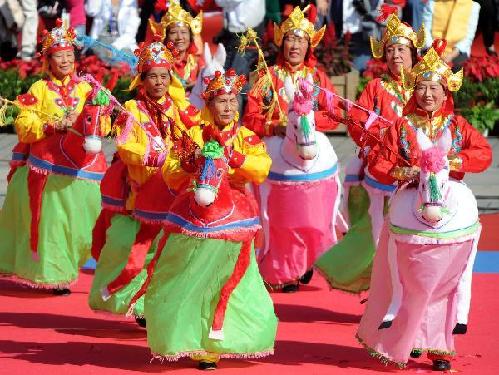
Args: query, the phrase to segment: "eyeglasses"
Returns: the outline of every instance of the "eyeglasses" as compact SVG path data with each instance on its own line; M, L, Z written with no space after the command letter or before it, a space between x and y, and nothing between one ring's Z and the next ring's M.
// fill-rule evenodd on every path
M304 37L288 36L284 38L284 42L285 42L289 44L297 44L301 45L308 44L308 39Z

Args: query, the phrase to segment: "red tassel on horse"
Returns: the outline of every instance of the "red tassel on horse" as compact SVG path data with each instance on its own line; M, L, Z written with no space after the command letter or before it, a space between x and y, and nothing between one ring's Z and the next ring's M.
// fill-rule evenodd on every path
M241 249L237 260L233 272L223 287L220 293L220 297L214 315L212 326L209 337L215 339L223 340L223 325L226 311L230 296L237 286L248 269L250 261L251 249L251 240L242 242Z
M30 243L33 254L37 257L38 247L39 233L38 229L41 216L42 202L42 197L48 176L44 174L38 173L30 169L27 176L29 200L31 213Z
M107 289L110 294L114 294L115 293L130 283L141 271L143 269L147 254L154 239L161 229L161 226L141 223L141 225L131 249L127 263L121 272L113 281L108 284Z

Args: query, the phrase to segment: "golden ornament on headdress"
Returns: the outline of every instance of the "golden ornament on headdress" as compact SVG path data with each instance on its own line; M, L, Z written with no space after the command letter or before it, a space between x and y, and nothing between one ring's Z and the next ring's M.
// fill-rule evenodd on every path
M410 44L412 41L412 46L419 49L423 47L425 42L425 33L424 24L416 33L411 27L400 20L396 14L390 14L386 21L386 30L380 41L374 37L370 37L371 50L374 58L383 58L385 47L392 44Z
M162 35L164 40L166 36L167 29L173 25L183 25L187 26L191 30L192 34L197 35L201 33L202 27L202 23L203 13L201 10L196 17L192 17L190 13L184 10L178 3L171 1L167 12L162 18L160 22L156 22L149 20L151 28L153 33Z
M56 26L49 32L46 30L43 31L42 40L42 54L47 54L51 49L55 48L59 48L63 49L67 48L72 47L76 44L76 34L73 28L66 26L61 19L56 19Z
M201 95L204 100L208 100L216 96L228 93L232 93L239 94L246 82L246 77L243 75L237 75L234 69L230 68L225 74L220 71L216 71L214 77L205 77L204 82L206 85L206 89Z
M134 89L141 81L141 73L147 70L147 68L154 66L163 66L171 69L175 61L175 57L179 54L175 48L173 42L169 42L165 45L158 40L162 37L156 34L153 39L153 42L148 45L140 44L134 53L138 58L137 70L137 74L131 82L129 89L130 90Z
M405 89L413 89L417 83L421 81L434 81L443 83L449 90L454 92L459 90L462 84L463 76L463 71L462 69L456 73L453 73L449 66L444 61L432 46L418 63L413 67L411 71L403 69L401 73L402 83Z
M285 35L288 31L300 30L308 35L310 41L310 45L313 49L317 46L323 37L327 26L324 26L320 29L316 31L313 23L308 20L305 16L305 12L309 9L310 6L305 7L303 11L297 5L289 16L280 26L275 23L274 32L274 43L279 47L281 46Z

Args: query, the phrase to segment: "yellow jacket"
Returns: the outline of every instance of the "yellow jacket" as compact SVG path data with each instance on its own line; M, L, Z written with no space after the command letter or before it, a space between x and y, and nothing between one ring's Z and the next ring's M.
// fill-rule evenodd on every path
M255 133L243 126L236 130L235 137L226 141L225 145L229 145L232 141L233 150L243 155L244 159L241 165L236 168L229 167L229 176L231 185L238 188L243 186L248 182L259 184L265 180L270 170L271 164L271 159L266 151L265 145ZM192 176L189 172L184 171L181 165L178 155L172 151L168 156L163 166L163 175L167 184L174 189L178 190L190 183ZM200 126L192 127L188 132L189 136L199 147L203 147L204 143L202 136L203 127L209 123L204 123ZM222 134L231 132L236 124L232 122L222 130Z
M32 85L26 94L19 96L17 102L21 110L15 122L15 126L20 143L33 143L41 140L46 137L45 129L47 125L63 118L64 114L68 107L74 110L77 114L81 113L87 97L92 88L86 81L80 81L70 76L61 81L50 75L47 79L43 79L36 82ZM109 133L110 129L110 119L107 115L101 122L103 134ZM70 93L67 97L67 102L65 103L62 96L58 91L59 87L63 87Z
M159 165L155 161L163 155L166 156L170 149L172 144L170 132L170 126L166 126L166 132L165 137L162 137L142 102L135 100L130 100L123 105L129 113L133 115L134 121L132 128L126 139L122 143L118 142L117 146L117 150L121 160L127 165L129 181L131 188L131 193L127 201L127 209L133 209L137 190L142 185L158 170ZM186 127L181 119L179 111L172 102L163 114L163 121L167 124L171 122L175 122L175 131L177 136L181 135L182 131L186 131ZM195 122L199 120L199 112L189 115L189 120ZM169 98L163 97L157 103L164 104ZM117 128L118 137L124 128Z

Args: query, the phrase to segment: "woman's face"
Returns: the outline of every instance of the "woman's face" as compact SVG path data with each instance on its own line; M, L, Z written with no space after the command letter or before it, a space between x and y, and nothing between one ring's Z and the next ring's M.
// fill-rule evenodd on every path
M420 81L416 86L415 91L416 101L419 107L428 112L433 112L438 111L442 107L443 103L447 98L444 88L441 83L432 81Z
M190 44L191 40L189 27L184 25L172 25L168 30L166 38L166 42L170 41L174 43L175 48L181 53L185 52L188 48Z
M145 90L148 96L153 99L159 99L165 95L169 87L170 81L170 77L169 70L165 67L152 67L146 74L144 78L142 83Z
M215 123L220 129L230 124L234 119L238 110L238 104L239 106L237 95L233 93L228 93L230 94L225 94L214 97L211 101L208 102L208 108L213 116Z
M74 72L74 68L75 56L73 50L63 50L61 51L57 51L51 54L48 59L50 72L58 79L62 79Z
M303 63L305 59L309 46L309 41L307 35L304 33L295 33L291 31L284 36L283 45L283 51L285 60L292 66L297 66Z
M411 48L409 46L402 44L393 44L385 48L385 52L387 64L388 68L392 74L398 77L401 73L402 68L411 69L413 65Z

